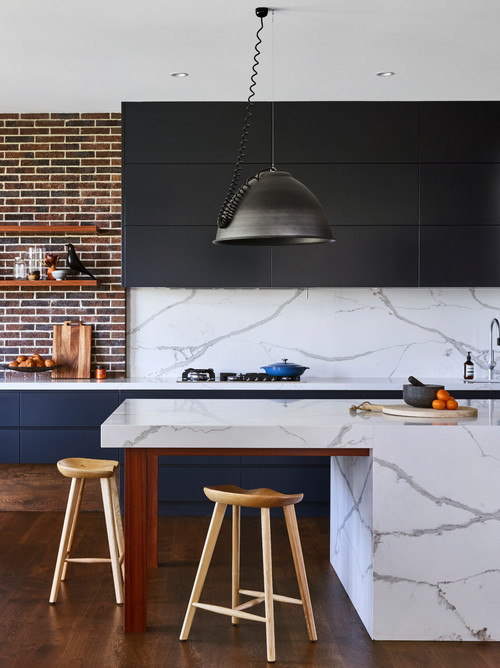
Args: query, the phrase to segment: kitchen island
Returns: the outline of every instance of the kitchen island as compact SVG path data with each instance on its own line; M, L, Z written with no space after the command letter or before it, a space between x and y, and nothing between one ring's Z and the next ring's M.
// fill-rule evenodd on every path
M370 413L350 413L352 401L325 399L238 399L177 399L128 399L101 426L101 447L125 449L126 596L125 627L129 632L146 629L146 557L151 558L151 539L155 529L155 473L159 456L245 453L249 455L289 454L331 457L331 562L372 639L417 640L500 640L500 570L497 563L500 552L500 443L499 439L500 411L493 400L466 402L479 409L478 418L411 419ZM234 482L230 480L206 480L207 485Z

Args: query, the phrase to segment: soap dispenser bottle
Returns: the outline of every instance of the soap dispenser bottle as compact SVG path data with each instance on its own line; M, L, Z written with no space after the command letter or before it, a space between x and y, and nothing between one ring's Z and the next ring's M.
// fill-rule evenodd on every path
M471 359L471 352L468 352L466 362L465 360L464 367L464 379L469 380L473 379L474 377L474 364Z

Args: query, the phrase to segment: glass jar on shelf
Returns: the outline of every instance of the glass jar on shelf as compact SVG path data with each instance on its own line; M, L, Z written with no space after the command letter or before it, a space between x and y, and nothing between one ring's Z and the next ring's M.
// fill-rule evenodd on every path
M14 279L19 280L25 280L27 276L26 266L25 262L21 256L17 256L14 261L13 270L13 275Z
M30 246L28 249L28 273L31 274L38 271L41 279L43 278L43 274L45 267L44 261L45 255L45 249L41 246Z

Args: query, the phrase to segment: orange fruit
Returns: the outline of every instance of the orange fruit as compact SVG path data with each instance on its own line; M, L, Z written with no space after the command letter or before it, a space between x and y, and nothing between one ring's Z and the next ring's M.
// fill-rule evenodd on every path
M450 397L451 398L447 400L446 404L446 408L450 410L454 410L457 409L458 405L457 401L454 398Z
M432 403L432 407L437 410L442 410L446 408L446 403L444 400L440 399L435 399Z
M436 395L439 400L447 401L450 397L449 392L444 389L439 389L441 390L438 390Z

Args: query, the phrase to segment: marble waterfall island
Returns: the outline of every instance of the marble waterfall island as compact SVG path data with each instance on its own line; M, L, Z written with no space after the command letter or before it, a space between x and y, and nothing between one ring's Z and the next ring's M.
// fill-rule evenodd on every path
M372 413L353 414L348 411L353 401L304 399L296 400L165 399L126 400L101 426L102 447L125 447L126 453L151 453L160 448L195 450L254 449L275 454L276 448L302 455L322 449L331 460L331 562L373 640L500 640L500 409L491 400L467 402L478 409L478 418L412 419ZM341 456L355 448L367 456Z

